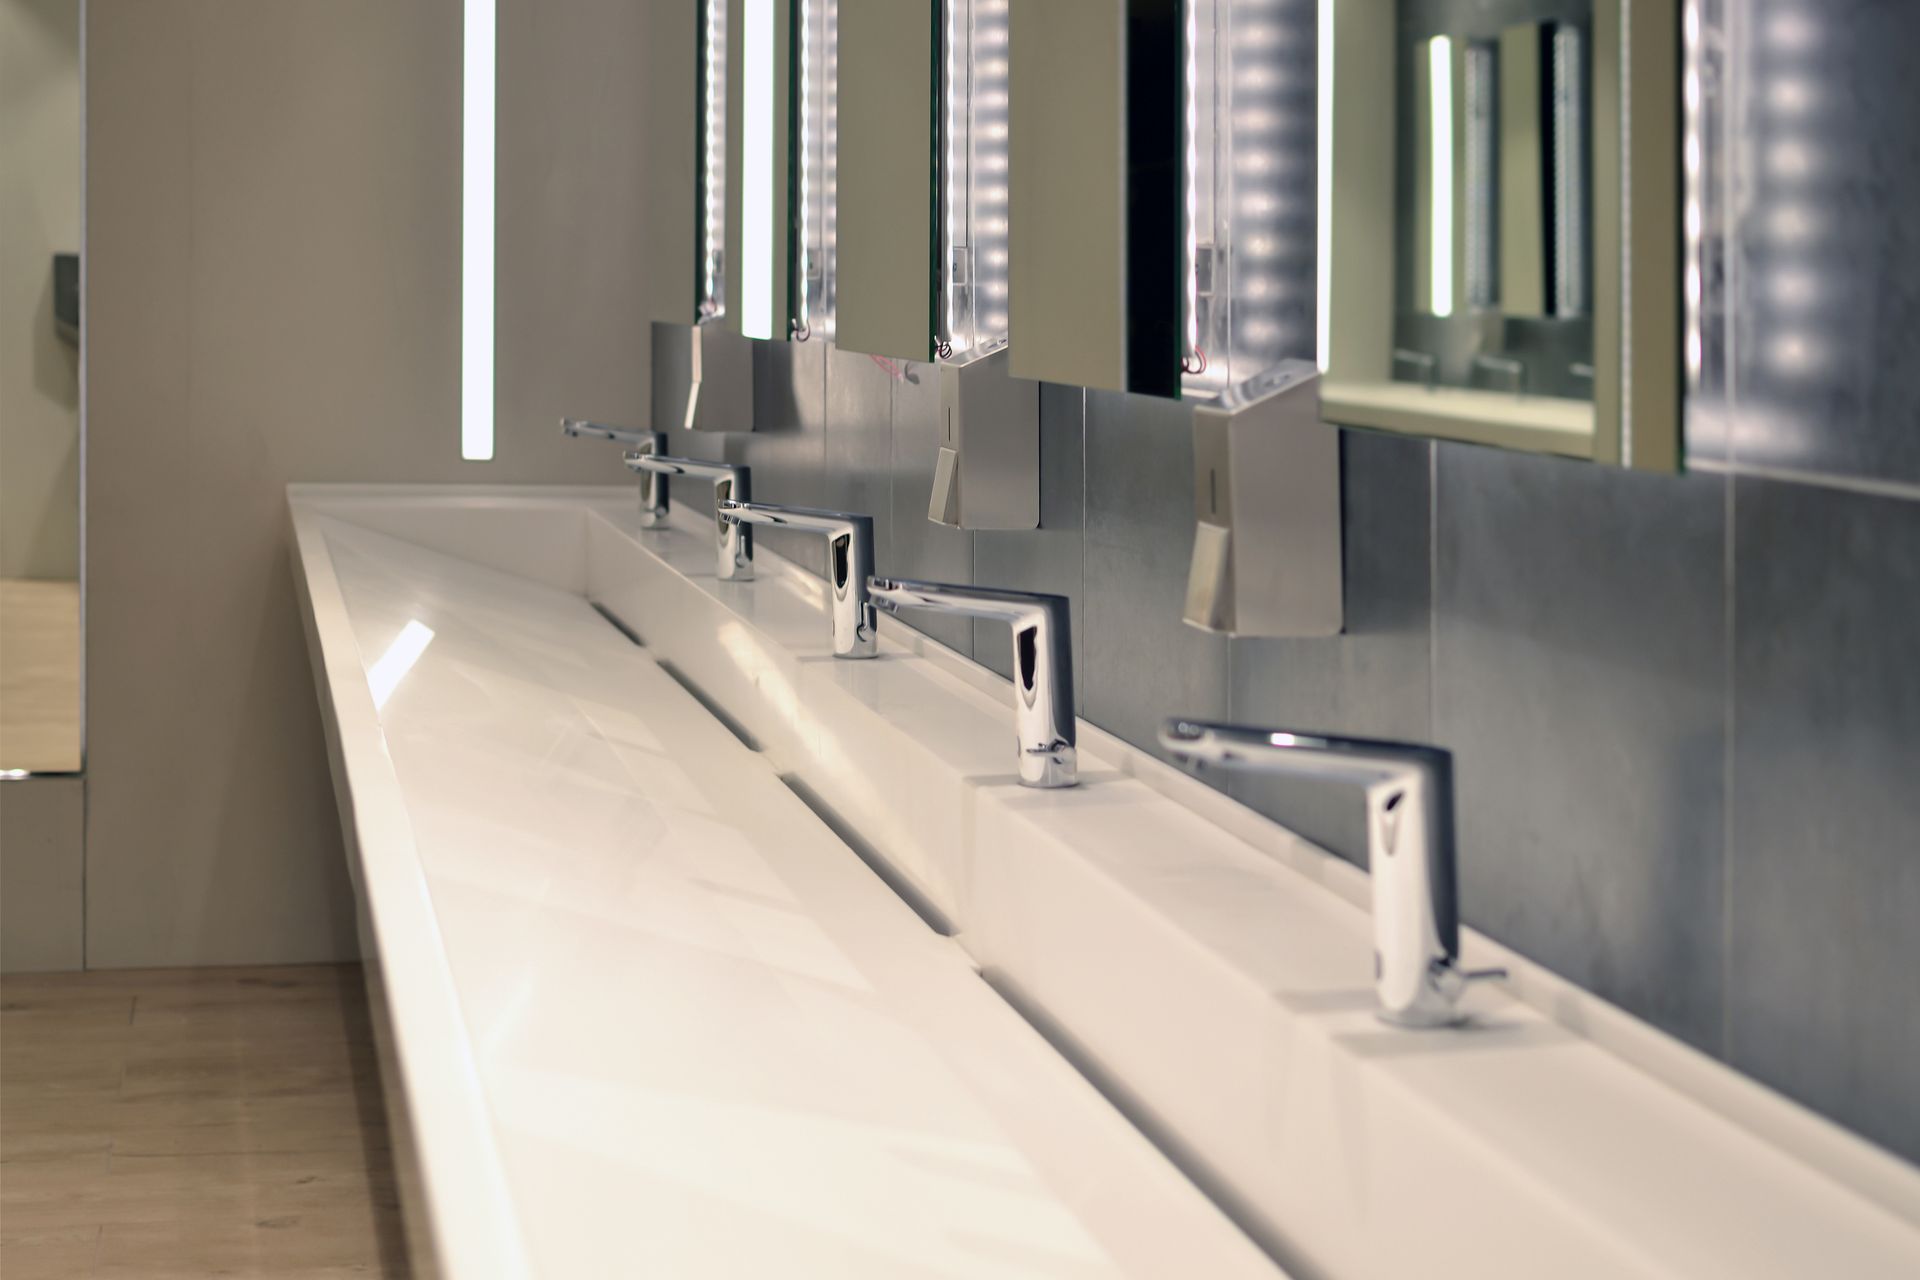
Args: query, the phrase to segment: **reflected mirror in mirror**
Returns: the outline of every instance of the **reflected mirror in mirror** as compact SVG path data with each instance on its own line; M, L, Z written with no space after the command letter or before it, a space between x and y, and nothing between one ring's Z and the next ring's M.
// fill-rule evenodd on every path
M1592 313L1590 295L1591 162L1587 51L1590 46L1590 5L1580 2L1558 21L1519 23L1496 32L1462 22L1463 30L1433 33L1406 27L1407 15L1452 16L1444 3L1403 7L1400 81L1413 87L1399 102L1395 233L1398 239L1392 377L1424 384L1473 387L1592 402Z
M1330 420L1664 469L1678 465L1679 378L1677 182L1663 162L1676 162L1677 25L1644 20L1626 48L1621 0L1323 0L1321 39L1322 364L1327 371L1324 412ZM1635 131L1622 136L1622 94ZM1651 88L1664 80L1673 93L1658 101Z
M81 0L0 0L0 774L77 772L81 766L80 435L81 61Z

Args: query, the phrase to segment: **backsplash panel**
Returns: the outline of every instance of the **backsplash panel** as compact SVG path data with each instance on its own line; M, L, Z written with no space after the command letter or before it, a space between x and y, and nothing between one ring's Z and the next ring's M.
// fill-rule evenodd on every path
M767 417L753 436L688 438L687 449L751 460L761 499L860 506L877 514L879 570L1068 592L1076 599L1077 689L1086 718L1143 747L1167 714L1224 715L1350 734L1428 738L1458 752L1463 908L1478 928L1913 1161L1920 1160L1920 796L1920 365L1911 359L1920 241L1908 228L1920 196L1920 87L1904 52L1920 42L1920 5L1803 0L1716 0L1736 76L1712 104L1735 114L1744 144L1712 166L1727 181L1728 274L1712 281L1730 349L1689 418L1712 473L1675 478L1350 431L1343 436L1348 632L1332 640L1223 640L1180 622L1193 531L1192 446L1186 410L1168 402L1054 386L1043 388L1043 529L1029 533L963 533L927 523L939 401L925 368L776 343L764 354ZM1323 789L1236 780L1235 795L1348 858L1365 860L1357 799ZM1822 323L1837 359L1805 367L1778 343L1778 311L1807 275L1858 304ZM905 621L1004 671L1004 641L953 619ZM1778 251L1810 211L1839 220L1840 238L1790 264ZM1303 227L1296 278L1288 296L1312 297L1310 227ZM1817 190L1783 181L1797 154L1830 184ZM1748 466L1805 471L1807 484L1741 478ZM1312 48L1312 6L1289 8L1291 35ZM1799 40L1804 54L1790 73L1759 55ZM1834 476L1891 491L1890 498L1825 487ZM810 538L792 550L817 570L821 552Z
M1173 713L1215 719L1227 713L1227 640L1186 626L1182 619L1194 528L1193 451L1189 411L1178 403L1103 391L1086 393L1086 556L1084 672L1086 718L1162 756L1155 740L1159 722Z
M1647 475L1447 443L1437 446L1433 739L1454 752L1462 918L1696 1046L1718 1052L1721 1042L1726 684L1725 477Z
M1431 671L1430 472L1434 448L1429 442L1386 434L1347 432L1342 438L1342 466L1346 627L1339 637L1283 639L1243 638L1231 642L1230 716L1236 721L1423 742L1431 740ZM1367 862L1363 798L1354 787L1314 780L1237 773L1227 786L1231 795L1362 867Z
M1044 383L1040 389L1040 528L1035 531L980 530L973 534L974 582L1067 596L1070 600L1073 649L1076 672L1084 669L1086 628L1084 608L1085 554L1085 392L1079 388ZM973 634L974 660L1011 679L1011 629L997 622L975 621ZM1084 713L1084 682L1075 684L1076 708Z
M1734 504L1739 557L1734 578L1734 703L1727 1056L1738 1067L1823 1109L1911 1157L1920 1152L1920 676L1920 503L1763 480L1736 479Z

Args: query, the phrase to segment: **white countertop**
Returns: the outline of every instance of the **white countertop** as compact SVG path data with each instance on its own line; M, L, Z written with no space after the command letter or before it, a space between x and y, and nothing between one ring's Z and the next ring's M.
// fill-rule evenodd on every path
M452 1032L402 1048L411 1109L445 1110L418 1142L445 1273L464 1275L1277 1276L1278 1270L980 979L965 952L929 929L748 749L573 592L478 566L296 506L313 628L333 673L334 730L352 768L360 883L370 887L393 1022ZM575 535L538 520L519 544L534 557ZM359 804L383 771L399 804ZM369 682L343 688L343 649ZM442 964L433 982L401 972Z
M669 801L705 794L690 782L654 790L656 770L704 774L654 710L672 703L659 670L604 681L598 657L577 675L556 651L597 626L580 597L601 601L762 744L756 755L686 703L685 735L715 735L715 757L801 777L959 934L936 942L913 919L909 933L971 982L979 965L1264 1245L1303 1276L1722 1277L1905 1277L1920 1274L1920 1173L1466 930L1466 960L1514 967L1506 989L1475 992L1476 1027L1441 1033L1388 1029L1372 1019L1364 875L1083 722L1081 788L1041 794L1013 785L1010 692L1004 682L887 619L879 660L837 663L828 654L823 584L762 550L758 582L715 581L711 527L682 505L676 529L639 531L631 493L319 488L293 492L297 525L326 512L541 582L549 591L437 556L387 588L381 623L359 641L372 657L451 581L476 629L452 709L515 705L513 740L540 744L532 776L575 811L561 839L515 857L497 888L509 896L606 836L592 814L656 829ZM1193 1206L1191 1185L1172 1176L1178 1220L1136 1221L1142 1239L1116 1234L1133 1211L1091 1212L1064 1195L1084 1144L1036 1140L1001 1108L1027 1099L1033 1134L1051 1131L1059 1117L1023 1084L995 1094L962 1072L963 1086L1110 1256L1097 1265L1131 1268L1157 1243L1171 1252L1143 1265L1145 1275L1230 1275L1244 1261L1198 1262L1185 1241L1214 1238L1223 1223ZM525 829L536 799L502 810L519 774L496 759L504 720L473 725L487 760L438 731L413 777L396 724L440 640L389 704L385 732L411 808L428 791L450 812L484 780L486 820L468 834ZM914 1029L947 1055L998 1044L943 1007ZM581 934L598 936L610 890L607 869L578 885ZM616 930L582 966L582 986L635 945ZM552 760L597 759L623 744L583 793ZM616 1085L593 1115L639 1105ZM726 1048L699 1058L718 1079L733 1067ZM565 1126L546 1102L525 1133ZM590 731L548 698L592 707ZM670 1006L681 982L634 989ZM413 1006L429 1022L446 994L424 993ZM767 848L782 848L795 819L775 819ZM626 716L664 734L644 750ZM503 1129L499 1166L524 1161ZM955 1273L1003 1274L977 1257ZM1141 1143L1140 1166L1172 1174ZM340 525L327 544L370 536ZM440 872L423 852L438 910ZM425 555L380 542L383 557ZM580 1150L555 1154L553 1178ZM379 795L355 783L356 806ZM627 1008L624 988L602 1016Z

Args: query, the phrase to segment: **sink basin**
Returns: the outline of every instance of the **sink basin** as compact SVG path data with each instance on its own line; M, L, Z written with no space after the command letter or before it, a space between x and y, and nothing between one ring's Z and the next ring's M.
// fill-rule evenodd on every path
M1152 1154L1140 1173L1181 1206L1183 1239L1256 1243L1251 1261L1221 1244L1222 1270L1185 1264L1162 1274L1227 1275L1235 1265L1308 1276L1908 1276L1920 1274L1920 1173L1467 930L1465 962L1510 967L1514 981L1470 996L1474 1024L1456 1032L1392 1030L1373 1018L1364 874L1090 725L1080 726L1081 787L1042 793L1016 786L1007 683L903 626L883 623L881 657L861 663L831 658L824 584L762 549L756 582L717 581L708 517L680 507L670 528L642 531L631 491L294 487L290 501L313 618L331 590L370 664L442 581L480 573L501 592L484 630L528 635L523 648L474 660L488 677L440 710L446 718L530 682L590 710L589 747L553 730L540 761L608 751L643 722L660 759L726 745L789 802L772 830L816 822L822 860L883 889L900 925L959 968L997 1012L1019 1024L1023 1044L1097 1099L1087 1133L1125 1130ZM453 747L444 727L403 749L391 724L369 711L353 733L385 736L398 777L392 803L411 813L416 770L440 779L433 804L453 807L482 783L437 761ZM370 560L411 565L378 609L326 577L331 546L383 538ZM518 892L575 859L579 834L543 837L514 867ZM368 663L348 664L320 637L334 718ZM599 834L605 867L645 857L643 823ZM642 767L599 780L631 806L662 803ZM914 1025L954 1054L974 1040L940 1015ZM489 962L503 991L526 960L494 935ZM1140 1261L1089 1226L1099 1214L1076 1219L1122 1271ZM594 629L618 675L579 655ZM477 856L494 829L463 828L463 857ZM645 984L649 998L671 1003L678 981L670 974ZM362 787L346 773L366 864ZM643 1085L608 1076L608 1098ZM553 683L573 662L581 685Z
M301 586L354 878L416 1271L457 1277L1022 1275L1276 1277L1282 1272L985 982L963 949L926 926L771 767L586 601L588 526L631 509L609 498L467 493L425 505L296 492L292 505Z

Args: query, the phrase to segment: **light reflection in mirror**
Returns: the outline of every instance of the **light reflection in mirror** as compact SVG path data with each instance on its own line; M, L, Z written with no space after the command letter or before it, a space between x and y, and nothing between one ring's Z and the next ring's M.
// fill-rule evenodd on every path
M1435 36L1429 43L1430 119L1431 125L1430 152L1430 312L1439 317L1451 316L1453 309L1453 211L1454 203L1453 160L1453 113L1452 40L1446 36Z

